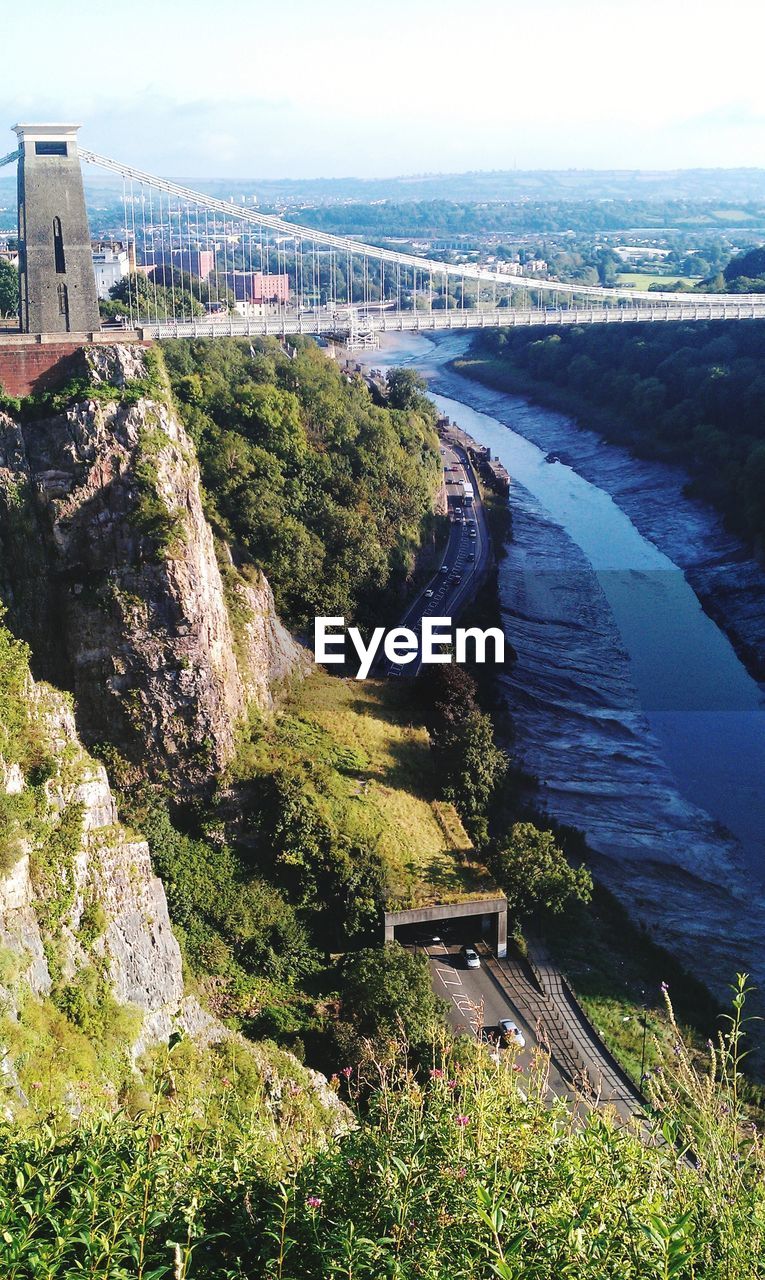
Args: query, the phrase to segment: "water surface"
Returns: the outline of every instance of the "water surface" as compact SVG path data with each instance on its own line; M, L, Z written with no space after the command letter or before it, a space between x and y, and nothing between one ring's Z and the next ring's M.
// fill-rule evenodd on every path
M739 569L728 538L713 515L682 498L679 473L600 444L611 491L631 498L620 502L578 471L576 453L598 446L560 414L480 386L443 368L467 343L463 334L436 343L408 334L368 362L415 365L428 377L438 407L501 459L511 474L514 538L498 573L503 624L519 660L501 683L517 724L520 759L544 783L537 801L554 816L583 830L601 859L601 872L629 901L636 914L671 939L711 982L745 964L765 978L765 711L761 688L746 670L726 635L703 609L678 560L713 563L728 585ZM653 504L653 521L675 558L642 532ZM546 462L545 438L554 441L567 461ZM662 525L655 507L661 498L672 506ZM745 584L753 599L750 565Z

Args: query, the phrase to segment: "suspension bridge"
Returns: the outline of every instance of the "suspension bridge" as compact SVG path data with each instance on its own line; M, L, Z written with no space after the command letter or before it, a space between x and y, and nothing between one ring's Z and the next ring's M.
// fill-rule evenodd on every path
M112 174L121 186L120 227L109 230L124 271L115 281L123 330L142 338L308 334L338 339L355 345L374 342L379 332L511 326L722 320L765 318L765 296L642 291L507 275L494 267L431 259L319 230L231 201L218 199L80 147L74 125L17 125L18 148L0 159L0 165L18 163L20 331L44 339L54 335L91 336L102 327L82 180L82 163Z

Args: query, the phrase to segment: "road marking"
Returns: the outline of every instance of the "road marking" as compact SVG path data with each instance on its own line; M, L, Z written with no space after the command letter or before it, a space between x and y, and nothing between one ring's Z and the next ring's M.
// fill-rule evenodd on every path
M437 967L436 971L442 982L445 987L462 987L462 980L460 974L451 969L442 969ZM448 982L447 977L450 979Z

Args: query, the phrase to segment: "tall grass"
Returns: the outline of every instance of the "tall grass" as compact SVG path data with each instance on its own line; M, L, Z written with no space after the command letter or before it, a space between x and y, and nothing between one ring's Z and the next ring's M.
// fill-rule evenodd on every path
M526 1073L509 1054L498 1063L480 1049L445 1043L434 1047L431 1068L413 1073L401 1049L384 1062L366 1062L341 1068L333 1085L357 1110L359 1124L342 1138L309 1142L299 1158L255 1109L239 1110L234 1089L228 1102L178 1101L168 1071L159 1073L151 1100L140 1115L91 1116L71 1125L46 1123L33 1132L0 1133L0 1273L4 1280L123 1280L262 1280L490 1280L671 1280L747 1280L765 1273L765 1192L762 1143L740 1100L746 987L740 982L728 1032L713 1046L701 1070L677 1038L676 1051L654 1075L651 1113L627 1126L583 1100L550 1099L543 1057Z

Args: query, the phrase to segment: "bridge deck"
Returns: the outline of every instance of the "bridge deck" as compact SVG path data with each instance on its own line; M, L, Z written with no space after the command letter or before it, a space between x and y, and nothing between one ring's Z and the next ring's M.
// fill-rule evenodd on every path
M387 332L468 330L489 327L549 327L598 324L765 319L765 294L760 301L737 301L729 295L721 295L719 302L622 306L617 307L502 309L478 312L471 310L358 313L351 317L341 312L300 313L286 310L279 314L257 317L213 316L187 320L147 321L136 323L133 328L106 327L97 332L58 334L25 334L7 331L0 332L0 346L68 341L81 343L130 342L176 337L232 337L303 334L339 338L374 336Z

